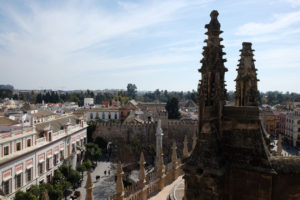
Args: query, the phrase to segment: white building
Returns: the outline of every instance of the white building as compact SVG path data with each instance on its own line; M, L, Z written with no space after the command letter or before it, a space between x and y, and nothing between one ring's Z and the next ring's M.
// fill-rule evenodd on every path
M84 106L85 108L89 108L94 107L94 99L92 98L84 98Z
M72 168L76 167L76 162L82 159L77 157L82 155L82 146L86 143L87 131L86 133L87 125L83 120L79 119L72 115L64 115L62 117L19 130L8 132L0 132L0 188L8 198L12 198L18 190L26 191L34 184L38 184L44 182L50 182L55 171L66 159L69 163L73 163Z
M87 119L88 121L100 119L105 121L114 120L119 120L119 110L117 109L108 109L104 108L102 109L94 109L88 110L87 115Z
M295 147L300 147L300 109L296 109L292 111L287 113L286 117L285 134L285 138L287 138L290 143Z

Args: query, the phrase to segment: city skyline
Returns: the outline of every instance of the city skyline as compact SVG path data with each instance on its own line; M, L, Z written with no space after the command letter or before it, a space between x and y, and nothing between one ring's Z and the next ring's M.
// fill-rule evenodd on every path
M236 70L243 41L252 42L253 46L255 63L258 70L258 89L263 92L276 90L281 91L300 92L300 88L294 86L300 84L298 77L300 66L300 41L297 35L300 31L299 26L300 20L300 2L295 0L253 1L235 1L219 2L210 0L192 1L179 0L175 1L95 1L91 0L86 2L74 1L33 1L29 3L21 1L1 1L0 10L0 56L1 84L11 84L17 89L89 90L106 89L126 89L127 83L133 83L137 85L139 91L154 91L155 89L175 91L189 91L197 89L197 82L202 78L197 71L201 66L199 62L202 57L202 48L206 39L204 25L210 17L206 15L215 8L220 14L219 18L224 32L222 36L226 61L225 65L229 71L225 74L228 92L235 90L235 84Z

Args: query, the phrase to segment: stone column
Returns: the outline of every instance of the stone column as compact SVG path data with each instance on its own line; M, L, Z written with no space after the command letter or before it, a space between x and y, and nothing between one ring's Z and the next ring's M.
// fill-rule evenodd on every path
M88 200L92 200L94 199L93 194L93 185L92 180L91 173L92 172L88 171L88 175L86 184L85 189L86 187L86 198L84 199Z
M158 171L159 181L158 183L160 191L161 190L164 188L165 180L165 168L163 158L162 148L160 148L159 153L160 151L160 155L157 163L158 167L157 165L158 169L157 167Z
M124 198L124 190L123 179L123 175L124 173L122 169L121 163L119 160L117 168L117 181L116 186L117 200L123 200Z
M189 155L188 148L188 144L187 137L185 134L184 141L183 156L185 158L187 158Z
M147 191L145 187L146 183L146 175L144 166L146 162L145 163L144 156L143 152L141 152L140 158L140 162L139 179L139 183L141 187L141 200L147 200Z
M177 148L175 140L173 141L172 150L172 172L173 180L176 180L178 176L178 163L177 154L176 150Z
M159 118L158 125L156 131L156 158L155 162L156 164L156 168L158 168L158 164L157 163L159 159L160 155L160 149L162 148L163 140L162 142L163 138L163 132L161 128L161 121Z

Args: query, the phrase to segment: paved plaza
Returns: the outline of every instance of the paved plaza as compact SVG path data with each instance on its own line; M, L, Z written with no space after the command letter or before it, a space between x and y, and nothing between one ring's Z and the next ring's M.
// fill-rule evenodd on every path
M105 200L106 200L115 193L115 186L116 188L115 182L115 178L116 170L115 165L110 162L98 162L98 165L92 173L92 181L94 185L94 187L93 191L94 199ZM82 195L81 199L85 199L86 193L85 188L87 177L87 173L85 173L81 187L77 189L81 194ZM100 180L96 180L96 176L100 176ZM104 171L107 171L106 175L105 176ZM108 175L108 171L110 171L110 175Z

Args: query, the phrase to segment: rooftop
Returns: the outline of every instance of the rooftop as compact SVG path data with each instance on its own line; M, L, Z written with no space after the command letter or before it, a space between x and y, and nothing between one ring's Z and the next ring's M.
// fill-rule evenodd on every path
M0 126L10 126L18 124L20 124L16 121L15 121L3 116L0 116Z

